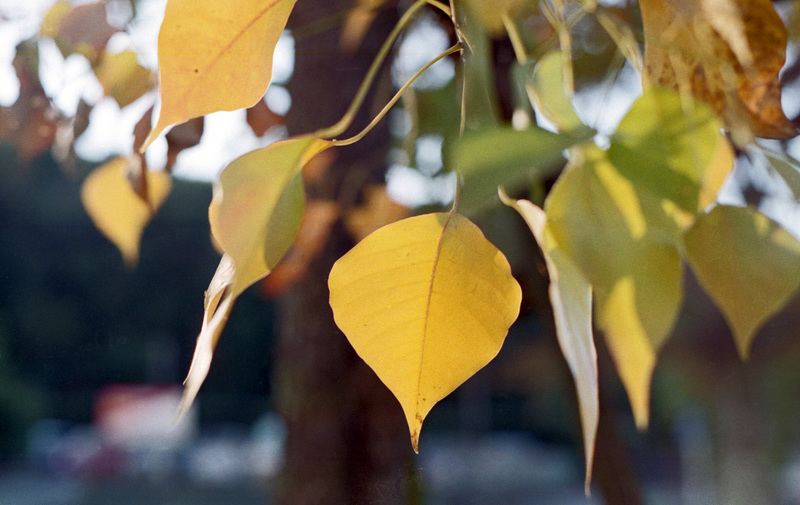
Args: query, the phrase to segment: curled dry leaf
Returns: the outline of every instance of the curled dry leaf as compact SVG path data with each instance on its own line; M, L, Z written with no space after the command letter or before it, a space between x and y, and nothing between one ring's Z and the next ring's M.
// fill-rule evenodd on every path
M640 0L645 36L644 77L652 83L680 90L706 102L722 117L727 126L738 138L759 137L785 139L795 137L798 132L784 114L781 105L781 89L778 75L785 62L787 31L770 0Z
M167 133L166 138L168 146L166 166L166 170L170 171L176 162L178 155L184 150L196 146L201 140L204 130L204 117L198 117L177 126L172 129Z

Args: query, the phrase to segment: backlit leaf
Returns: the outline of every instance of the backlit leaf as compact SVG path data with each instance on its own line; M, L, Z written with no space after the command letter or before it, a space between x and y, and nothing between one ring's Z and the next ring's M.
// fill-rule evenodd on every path
M575 131L586 127L576 113L567 93L563 71L564 59L561 51L551 51L541 57L535 66L530 78L526 83L526 89L531 101L545 118L555 124L558 129L566 132Z
M136 54L132 51L125 51L115 54L105 53L95 71L97 77L103 87L105 94L114 98L121 107L125 107L140 97L149 90L154 81L152 72L138 64Z
M689 261L700 282L722 311L733 331L738 350L742 357L747 357L755 334L762 324L784 306L800 285L800 242L779 225L754 209L720 205L706 215L700 216L694 225L685 235L685 246Z
M781 107L781 88L778 75L784 64L787 41L787 31L770 0L640 0L645 36L645 78L651 82L689 93L711 105L738 138L737 132L743 128L759 137L784 139L796 136L798 132L785 116Z
M246 288L270 273L287 251L298 232L303 217L304 197L301 171L304 164L313 156L332 144L309 135L286 139L244 155L230 163L221 174L209 210L209 218L213 235L224 254L206 295L203 321L189 373L185 382L186 386L180 412L188 410L208 373L214 350L234 302Z
M595 443L599 416L598 379L597 358L592 329L592 288L580 270L569 257L559 248L546 224L546 216L543 210L527 200L511 200L501 192L501 199L520 214L529 226L543 253L550 279L549 296L554 315L557 336L560 347L574 379L577 393L582 424L586 466L585 488L588 495L591 479Z
M273 54L279 37L285 26L295 0L247 0L232 2L209 0L169 0L159 36L159 60L161 108L157 122L144 145L145 149L165 128L192 118L218 111L230 111L253 106L264 94L271 79Z
M140 240L143 230L169 193L171 186L171 178L163 172L146 172L147 200L143 200L134 189L128 176L130 164L137 161L124 157L117 157L94 170L85 180L81 189L81 197L84 207L98 229L112 242L118 247L126 263L132 265L138 261Z
M677 92L662 88L651 88L643 93L622 120L612 140L608 155L610 160L621 173L639 187L672 201L685 211L695 214L709 203L709 197L713 200L719 187L733 167L733 154L727 140L720 132L720 125L709 107L699 101L683 100ZM707 179L709 173L714 174Z
M670 333L682 300L681 263L676 243L679 234L676 223L663 208L661 199L645 191L640 191L609 162L604 152L592 146L575 153L573 163L554 186L545 204L548 227L557 246L577 264L594 289L597 307L597 324L603 331L621 379L627 391L638 427L644 427L648 424L651 375L656 362L656 354Z
M329 141L324 141L308 135L283 140L244 155L230 163L221 174L209 210L209 217L212 232L220 247L232 258L236 271L233 291L236 297L250 285L268 274L286 252L297 234L302 220L305 201L301 169L309 159L331 145Z
M518 316L522 291L511 273L508 262L471 221L455 213L438 213L413 217L385 226L364 239L335 263L329 277L330 301L335 320L357 352L394 394L403 408L410 430L412 445L417 450L420 430L424 419L434 405L490 361L499 352L509 327Z
M493 127L466 133L455 145L450 153L450 166L459 170L464 178L464 183L459 208L466 214L471 214L484 209L497 200L497 187L502 186L510 192L515 191L529 183L532 177L543 178L560 170L564 163L563 151L582 139L553 133L534 126L523 130L515 130L509 127Z

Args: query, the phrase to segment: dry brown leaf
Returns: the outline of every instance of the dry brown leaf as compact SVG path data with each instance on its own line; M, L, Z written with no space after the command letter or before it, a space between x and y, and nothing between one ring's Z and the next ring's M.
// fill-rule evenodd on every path
M37 66L38 62L36 44L30 40L19 45L13 63L20 86L19 98L11 107L0 107L0 139L5 139L15 147L18 161L25 166L49 149L55 138L58 125L58 115L52 107L39 82Z
M65 55L76 53L83 54L93 65L98 62L105 49L107 43L111 36L119 31L107 22L105 2L97 2L76 7L68 12L54 9L57 17L57 27L54 38L62 51ZM48 28L52 32L52 27Z
M174 127L166 134L166 138L168 146L167 159L165 170L170 171L174 165L180 152L186 149L196 146L201 140L204 129L204 117L197 117Z
M799 133L784 114L781 105L781 89L778 75L785 62L787 31L769 0L640 0L645 34L644 79L652 83L687 92L711 105L736 137L754 135L758 137L785 139L794 137Z
M285 117L276 113L271 110L263 99L257 102L254 106L246 109L246 121L255 135L259 137L264 135L268 130L274 126L283 125L285 122Z

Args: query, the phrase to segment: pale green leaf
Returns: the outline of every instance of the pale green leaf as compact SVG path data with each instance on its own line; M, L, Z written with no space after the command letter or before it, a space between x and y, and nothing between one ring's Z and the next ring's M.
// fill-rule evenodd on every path
M236 269L234 289L236 296L253 283L266 276L285 254L299 230L304 208L304 194L301 169L309 159L331 145L330 141L324 141L309 135L283 140L244 155L230 163L222 173L209 209L209 218L213 235L224 252L231 256Z
M575 150L572 164L555 185L546 202L548 226L556 243L581 269L593 288L597 303L597 324L604 332L609 348L629 397L638 427L646 426L649 416L650 382L658 351L670 333L679 309L682 297L681 260L675 243L679 234L674 220L663 210L660 199L646 192L640 191L608 162L605 153L592 146L580 152Z
M701 186L709 170L730 171L733 165L732 155L727 158L717 155L717 149L730 149L724 136L720 134L720 125L711 109L702 102L684 99L675 91L659 88L653 88L648 90L637 100L621 122L609 148L609 158L619 171L638 186L673 202L685 211L695 215L701 207ZM712 162L717 162L720 166L712 167Z
M161 105L158 121L143 145L143 151L166 127L217 111L230 111L250 107L263 97L271 80L273 53L296 0L244 0L233 2L213 0L169 0L159 34L158 47Z
M559 51L551 51L541 57L535 66L530 78L526 83L526 88L531 102L535 104L538 110L544 117L555 125L561 131L565 132L578 131L586 127L576 113L567 93L563 72L564 64L563 52Z
M534 178L543 178L556 173L563 167L564 162L563 151L583 139L563 135L559 135L534 126L523 130L515 130L509 127L493 127L466 133L455 145L450 153L450 166L458 170L465 177L459 205L460 211L469 214L477 213L493 203L497 203L497 187L501 186L510 192L522 188Z
M507 260L483 235L477 226L464 217L453 213L437 213L408 218L381 228L363 240L335 263L329 277L330 301L335 320L357 352L400 401L408 423L413 447L417 450L420 430L424 419L434 405L490 361L499 352L509 327L518 316L521 299L521 289L511 273Z
M800 285L800 242L779 225L754 209L728 206L718 206L705 215L699 217L692 228L685 233L685 248L691 265L701 284L721 309L733 331L737 347L742 357L747 357L755 334L765 321L783 307Z
M764 149L763 153L770 165L780 176L788 186L796 200L800 200L800 161L783 152L773 151Z
M557 336L560 347L574 379L578 398L582 427L586 465L585 489L588 495L592 472L595 442L599 418L598 377L597 358L592 329L592 295L591 286L573 261L559 248L546 225L546 216L543 210L527 200L511 200L501 191L500 196L504 203L515 209L526 221L543 253L550 279L549 296L554 315Z
M286 252L298 233L304 210L304 196L301 169L312 157L330 146L330 142L308 135L284 140L244 155L230 163L221 174L209 211L212 233L225 253L205 295L203 323L196 345L181 405L181 413L189 408L208 373L215 347L236 299L247 287L269 274Z

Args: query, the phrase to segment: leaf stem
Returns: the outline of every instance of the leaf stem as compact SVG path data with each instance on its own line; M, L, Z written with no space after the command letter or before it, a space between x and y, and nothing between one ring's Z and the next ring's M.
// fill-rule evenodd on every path
M362 104L381 66L399 35L408 24L416 12L426 5L431 5L450 15L450 10L447 6L436 0L417 0L402 16L380 49L372 63L347 111L337 123L331 126L317 131L314 135L323 139L332 138L342 134L352 123L358 110Z
M339 146L343 146L352 144L363 138L372 129L377 125L411 85L421 75L429 68L440 60L456 52L460 51L462 47L460 43L457 43L448 49L429 62L414 74L397 92L393 97L366 127L360 132L354 136L347 139L339 140L332 140L333 145Z

